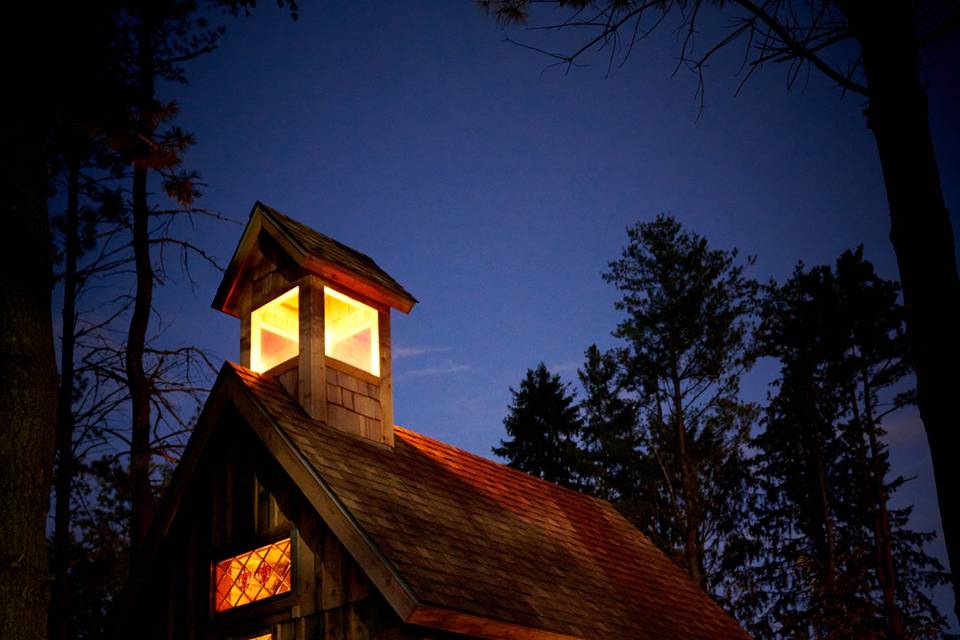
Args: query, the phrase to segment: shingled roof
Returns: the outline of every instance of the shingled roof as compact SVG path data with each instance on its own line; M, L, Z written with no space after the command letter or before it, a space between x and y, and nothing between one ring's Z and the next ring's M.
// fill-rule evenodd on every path
M549 483L398 426L393 449L342 432L312 420L278 382L231 363L224 366L210 399L226 394L287 468L299 467L292 476L314 505L324 504L342 523L330 523L335 532L356 531L365 549L345 544L375 582L401 593L390 602L407 622L489 637L626 639L744 639L750 637L680 569L606 502Z
M345 284L362 287L361 293L367 294L407 313L418 302L405 288L378 265L372 258L317 231L283 214L258 200L252 208L247 226L236 251L226 271L213 303L214 308L236 315L230 299L236 281L240 276L244 263L260 232L265 231L277 240L293 260L308 270L325 275L338 282L343 276L353 277Z

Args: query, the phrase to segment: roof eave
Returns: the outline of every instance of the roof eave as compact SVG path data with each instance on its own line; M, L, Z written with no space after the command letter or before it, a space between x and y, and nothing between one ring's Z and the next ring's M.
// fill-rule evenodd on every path
M511 623L491 618L482 617L450 609L419 604L405 621L406 623L478 638L493 640L508 638L512 640L583 640L581 636L575 636Z
M288 254L300 267L351 289L386 306L394 308L406 314L410 312L417 302L412 296L400 294L367 279L355 275L349 271L331 262L307 255L295 241L291 239L269 215L269 209L258 200L251 210L249 220L221 281L211 305L215 309L237 318L241 314L233 302L235 288L242 271L243 263L255 245L257 237L261 230L267 230L271 237L279 243Z

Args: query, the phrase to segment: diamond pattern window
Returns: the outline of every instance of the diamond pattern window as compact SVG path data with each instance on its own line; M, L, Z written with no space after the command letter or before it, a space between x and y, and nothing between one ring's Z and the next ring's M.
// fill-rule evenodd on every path
M294 288L255 310L251 316L251 369L257 372L263 372L299 355L299 286Z
M324 287L324 316L325 354L330 357L377 376L380 374L378 320L377 310L330 288Z
M291 591L291 539L287 538L276 542L218 562L215 567L215 611L220 612L285 593Z

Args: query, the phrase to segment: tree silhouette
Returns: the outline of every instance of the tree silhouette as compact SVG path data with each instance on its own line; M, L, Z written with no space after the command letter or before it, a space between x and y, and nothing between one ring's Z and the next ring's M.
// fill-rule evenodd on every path
M866 122L876 139L891 218L891 239L898 261L911 346L917 378L918 402L933 461L942 524L952 572L955 597L954 611L960 616L960 482L949 444L955 437L956 421L953 403L955 362L960 361L960 288L952 225L945 203L929 128L926 93L919 67L925 53L960 26L960 6L955 2L872 2L860 0L479 0L480 5L504 24L526 24L542 33L572 31L579 42L568 51L557 51L549 45L519 43L552 57L558 64L571 66L593 52L604 52L610 66L627 59L646 35L672 14L680 18L682 39L679 62L698 73L702 101L704 69L717 53L736 44L744 46L745 81L763 65L780 64L788 67L787 86L792 86L804 68L813 68L833 82L843 94L854 94L866 101ZM702 42L701 20L712 9L727 17L726 29L712 41ZM539 9L563 9L560 15Z
M59 523L54 560L58 598L63 598L65 519L72 517L69 507L70 481L76 467L69 452L73 427L68 398L74 391L68 366L58 395L51 308L54 250L47 199L62 192L71 202L79 166L87 154L111 145L132 148L137 141L151 150L130 153L125 160L140 168L133 195L141 213L147 184L142 169L145 163L157 169L158 153L180 145L178 132L151 129L162 109L145 99L144 85L128 82L137 57L127 57L137 39L124 41L121 34L141 23L135 18L139 11L194 14L202 9L197 2L174 0L151 3L117 1L69 4L53 7L21 2L10 7L7 24L18 25L4 40L11 73L7 79L19 92L3 128L7 160L4 169L6 231L12 243L0 262L0 369L5 384L0 389L0 406L4 411L6 428L0 431L0 513L0 532L6 544L0 567L0 637L35 640L46 637L48 574L45 534L55 439L62 464L58 466ZM164 57L159 71L175 78L178 65L210 44L179 23L152 43ZM221 0L204 4L204 14L250 12L254 0ZM170 175L178 180L165 180L167 191L182 200L192 193L190 175ZM112 127L109 141L104 139L103 119L130 119L130 115L140 128ZM156 354L161 372L182 354ZM76 208L68 204L66 228L74 227ZM75 245L66 251L65 262L71 264L77 253ZM64 328L74 325L71 311L65 308ZM288 1L277 4L290 6L296 18L296 4ZM141 218L136 236L143 239ZM65 280L73 270L68 264L64 273ZM194 23L206 31L204 19ZM132 375L139 377L140 371L133 365ZM63 630L52 629L61 638Z
M860 250L842 254L835 267L798 268L784 286L772 286L765 302L761 335L766 352L781 361L781 372L766 412L764 431L755 439L758 472L765 494L757 512L757 536L766 541L757 571L765 584L765 600L753 630L760 636L880 637L887 638L940 637L946 622L926 596L926 589L946 580L939 564L925 553L924 546L933 536L908 529L909 509L892 509L888 497L905 479L889 477L889 462L880 421L912 400L913 392L902 387L909 370L902 308L897 304L898 286L878 278Z
M512 399L504 425L511 440L501 440L501 446L493 448L493 453L508 460L508 465L542 479L572 488L578 487L581 482L583 459L578 440L582 427L574 395L557 374L551 374L542 362L534 369L528 369L517 390L511 389Z
M743 516L749 480L743 460L743 447L756 414L756 408L739 400L740 376L754 362L750 344L751 307L757 284L743 275L744 266L736 263L737 252L709 248L706 239L684 230L676 220L662 214L653 221L628 228L629 242L604 278L615 285L622 296L615 306L626 313L614 334L627 344L618 354L624 387L638 399L648 485L656 490L645 498L655 503L650 531L668 550L677 550L689 575L715 593L723 592L724 564L735 550L736 529L747 521Z
M646 460L641 450L642 434L638 419L639 408L635 400L626 394L626 380L615 352L601 352L595 344L586 349L584 366L579 371L579 378L584 391L584 398L580 405L583 423L582 438L588 464L589 481L588 488L594 494L612 503L638 526L645 526L647 509L644 500L643 481L649 476L642 473Z

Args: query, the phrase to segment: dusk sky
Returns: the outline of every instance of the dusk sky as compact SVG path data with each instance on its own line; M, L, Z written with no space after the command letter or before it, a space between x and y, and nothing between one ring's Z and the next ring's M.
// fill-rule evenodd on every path
M249 18L228 19L221 48L187 67L189 85L161 87L162 97L180 102L179 124L198 137L186 160L208 183L200 204L243 222L257 199L371 256L421 301L408 316L393 312L396 423L487 456L501 437L510 388L540 361L572 382L588 345L613 346L616 292L600 275L626 242L626 226L666 211L717 246L757 256L750 273L759 280L786 277L799 259L810 265L832 262L845 249L861 244L884 277L897 277L882 179L873 137L864 123L861 100L841 94L819 75L804 76L790 92L785 87L786 68L771 66L754 75L737 96L739 50L719 59L707 71L706 109L699 114L695 75L675 68L679 38L669 22L636 49L627 63L608 72L603 56L565 74L542 55L503 42L503 31L467 0L457 2L303 3L297 23L267 1ZM209 308L220 274L196 267L196 289L174 281L159 296L171 339L203 346L221 359L239 360L239 322ZM930 61L930 117L947 203L955 213L960 206L960 47L955 43ZM924 530L939 527L925 439L915 411L904 411L887 422L895 471L917 478L898 494L897 503L916 502L915 526ZM199 226L193 238L226 265L243 227L220 223ZM774 368L761 363L746 382L746 397L762 402ZM937 598L943 613L951 609L948 589ZM562 49L566 35L550 40Z

